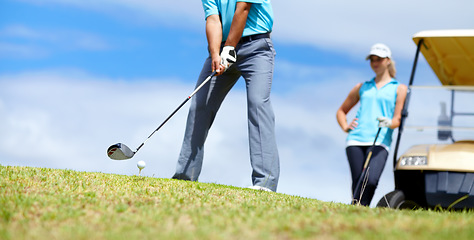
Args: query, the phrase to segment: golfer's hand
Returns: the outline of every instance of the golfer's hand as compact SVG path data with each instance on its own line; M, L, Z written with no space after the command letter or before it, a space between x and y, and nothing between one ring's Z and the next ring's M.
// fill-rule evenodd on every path
M392 120L386 117L378 117L377 119L379 122L379 128L383 127L387 127L389 128L392 124Z
M237 58L235 48L232 46L224 46L220 56L221 58L221 63L220 63L223 67L224 68L224 72L234 63L236 62Z

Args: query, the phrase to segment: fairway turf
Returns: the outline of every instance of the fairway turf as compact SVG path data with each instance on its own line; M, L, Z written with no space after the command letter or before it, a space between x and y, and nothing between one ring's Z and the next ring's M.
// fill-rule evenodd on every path
M41 168L4 166L0 166L0 239L144 239L404 239L474 239L474 217L473 212L424 211L400 211L332 203L278 193L267 192L222 185L156 178Z

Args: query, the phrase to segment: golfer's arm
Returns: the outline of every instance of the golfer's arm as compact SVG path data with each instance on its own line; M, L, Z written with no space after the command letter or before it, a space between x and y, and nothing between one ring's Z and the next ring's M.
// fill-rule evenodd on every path
M237 2L236 7L229 34L226 41L225 46L236 46L240 40L243 33L243 31L245 27L247 19L252 3L242 2Z
M210 53L212 58L217 57L220 55L220 47L222 40L222 24L220 20L218 15L210 15L206 20L206 34Z

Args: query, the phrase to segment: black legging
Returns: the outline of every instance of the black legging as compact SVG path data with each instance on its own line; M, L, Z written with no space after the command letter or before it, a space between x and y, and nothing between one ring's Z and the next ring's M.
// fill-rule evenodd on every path
M359 189L355 192L357 183L362 172L365 161L370 150L371 146L350 146L346 148L346 152L350 167L351 171L352 181L352 192L354 197L353 202L355 200L361 204L365 206L369 206L373 197L381 175L383 171L388 155L388 151L384 147L380 146L375 146L372 151L372 155L367 169L368 181L366 186L363 186L363 183L360 184ZM363 189L362 196L361 198L360 190Z

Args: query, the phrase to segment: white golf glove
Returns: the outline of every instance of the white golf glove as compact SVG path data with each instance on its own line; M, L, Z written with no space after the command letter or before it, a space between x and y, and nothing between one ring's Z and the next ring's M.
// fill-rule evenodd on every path
M392 120L386 117L378 117L377 119L379 122L379 128L384 127L390 127L392 124Z
M235 50L236 49L232 46L224 46L220 56L221 58L221 66L222 64L225 68L224 72L225 71L234 63L236 62L237 58Z

